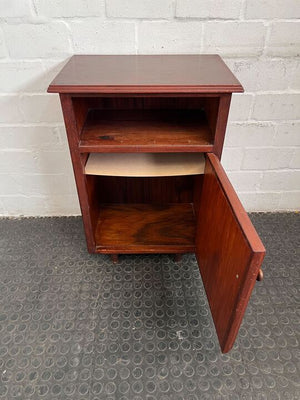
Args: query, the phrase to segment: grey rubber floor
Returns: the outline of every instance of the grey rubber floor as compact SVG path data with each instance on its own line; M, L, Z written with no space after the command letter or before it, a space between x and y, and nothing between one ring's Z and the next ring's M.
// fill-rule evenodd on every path
M135 400L258 399L300 399L299 300L299 276L300 214L252 214L251 217L268 251L264 264L265 278L262 283L257 283L236 342L232 351L225 355L221 355L194 255L186 255L181 264L175 264L170 256L121 256L119 265L113 265L107 256L89 255L86 250L81 218L49 218L12 220L6 219L0 220L0 253L1 259L0 282L0 399L102 399Z

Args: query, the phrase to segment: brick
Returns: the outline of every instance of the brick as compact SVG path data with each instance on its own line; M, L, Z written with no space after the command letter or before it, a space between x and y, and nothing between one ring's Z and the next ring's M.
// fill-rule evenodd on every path
M1 174L8 174L29 173L38 173L38 166L37 157L35 153L30 151L18 150L13 151L0 151L0 168Z
M22 195L29 196L59 194L71 194L72 192L71 187L69 183L70 179L66 176L62 174L58 175L44 174L7 174L5 175L0 175L0 193L4 193L7 195Z
M73 177L73 172L72 165L68 149L63 150L65 151L60 150L46 151L40 151L37 158L37 162L38 168L36 172L42 174L62 174L62 170L66 176Z
M31 195L52 195L77 194L73 192L73 186L70 185L70 177L63 174L52 175L50 174L37 174L33 175L24 175L20 177L20 183L22 188L20 193Z
M48 211L48 206L47 199L42 196L32 196L17 195L13 196L4 196L0 198L1 201L5 210L5 215L12 216L43 216L50 215Z
M266 44L266 54L274 56L299 56L300 50L300 34L299 23L295 22L274 22L271 27L269 38Z
M275 135L275 127L271 125L267 124L259 123L250 123L248 124L231 124L228 126L225 138L225 145L230 147L232 146L236 147L257 146L257 147L264 146L271 146Z
M300 5L299 1L291 0L247 0L246 5L245 18L252 19L287 19L300 18Z
M32 13L31 0L0 0L0 12L1 18L15 18L28 17L32 16Z
M19 61L17 62L0 62L0 90L3 92L32 92L41 91L45 92L49 83L45 78L45 74L43 66L40 61L36 61L28 62Z
M231 59L226 61L232 71L242 83L245 90L250 91L285 90L291 87L296 87L297 83L296 82L297 67L299 66L299 62L297 60L277 59L250 59L242 60Z
M0 58L3 58L7 56L7 52L4 40L4 38L2 30L0 28Z
M70 36L66 24L63 22L53 22L46 24L19 24L5 25L3 29L9 53L12 58L22 59L33 58L51 58L64 57L72 53L70 45Z
M234 57L247 55L252 56L261 54L263 49L266 29L263 23L257 22L209 22L205 24L204 31L204 52L211 53L218 53L224 56L230 56Z
M5 196L0 197L0 205L2 204L5 211L5 215L20 216L51 216L74 215L80 215L80 210L77 195L67 194L62 195L38 196L27 196L23 195Z
M273 140L273 145L276 146L300 146L300 123L298 122L289 122L287 123L283 123L279 125L278 125L276 133Z
M292 71L292 75L290 84L290 88L296 90L300 90L300 63L299 59L298 59L294 61L294 70Z
M293 156L289 165L290 168L296 168L300 169L300 148L295 148L295 151ZM300 181L299 179L298 185L300 188Z
M300 94L291 94L283 93L281 94L260 94L256 95L254 105L252 116L253 119L262 121L267 120L291 120L300 119L300 110L299 106L300 102Z
M244 121L248 119L250 114L251 106L253 99L253 95L245 94L234 94L232 97L229 115L229 120L232 121Z
M55 129L57 129L59 136L61 145L62 145L64 149L68 149L68 144L66 130L64 125L60 126L55 127Z
M81 215L78 198L77 195L74 195L71 194L67 195L52 195L48 197L47 198L47 215L54 215L58 216L71 215Z
M191 53L199 53L201 49L202 27L202 23L198 22L142 22L138 27L138 49L141 54L146 53L180 53L184 54Z
M239 197L246 210L249 212L254 211L277 211L279 208L279 203L281 195L279 192L239 192Z
M242 1L240 0L177 0L176 13L176 17L189 18L206 18L235 19L239 17Z
M73 175L73 171L69 153L67 149L63 150L57 150L43 151L40 149L35 151L25 150L2 150L0 153L0 170L2 174L21 174L61 174L62 172L72 180Z
M25 149L29 150L40 149L50 149L54 147L61 146L60 141L60 135L59 128L55 127L35 126L14 126L6 127L0 126L0 148L5 149L16 149L21 150Z
M289 191L285 192L282 192L280 197L279 206L279 210L288 211L300 211L300 191Z
M169 18L173 16L173 0L164 0L163 2L160 0L106 0L106 12L109 17L128 18L150 18L154 19L159 18Z
M10 174L6 173L8 174L0 174L0 192L1 194L5 194L6 196L19 194L21 190L21 187L20 182L15 179L15 175L14 174ZM17 179L21 175L16 175Z
M275 169L288 168L290 163L291 158L294 153L294 149L291 147L282 148L266 147L262 147L260 148L246 148L244 151L244 156L242 164L242 169L249 170L264 170Z
M85 17L102 16L104 13L104 1L98 0L76 0L76 2L73 0L50 0L34 0L36 8L38 15L49 17Z
M226 171L240 170L243 157L243 149L241 148L224 148L224 149L222 157L222 164L223 166Z
M300 186L300 171L284 170L285 171L281 170L277 171L266 171L263 173L262 184L262 188L267 191L283 191L287 190L291 191L295 190L299 190Z
M234 172L229 172L228 175L230 181L234 187L237 192L242 191L255 191L259 189L261 184L262 173L260 172L256 172L250 171L252 172L242 171L238 171Z
M88 22L86 21L73 22L69 24L72 33L75 51L77 53L122 54L135 53L135 24L131 22L103 22L100 20L92 20Z
M25 122L36 123L42 123L46 122L53 123L62 123L63 121L62 113L60 105L59 100L56 95L42 94L37 94L35 95L22 95L20 99L20 108L24 118Z
M16 123L23 122L24 119L22 114L20 110L19 97L20 96L14 95L1 95L0 98L1 121L1 123Z

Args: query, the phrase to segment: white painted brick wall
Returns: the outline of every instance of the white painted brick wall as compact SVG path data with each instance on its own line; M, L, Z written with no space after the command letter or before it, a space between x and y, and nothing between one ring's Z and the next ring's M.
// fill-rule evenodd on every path
M1 18L5 18L9 17L12 18L27 17L32 16L33 9L33 5L31 1L32 0L0 0L0 2Z
M295 19L300 18L300 2L296 0L252 0L246 2L245 7L246 5L245 18L248 19L264 19L268 20L273 19L285 19L283 18L291 19Z
M204 51L207 53L219 53L224 55L233 57L237 55L242 56L256 56L262 54L264 45L264 39L266 32L266 26L261 22L248 22L240 21L242 22L233 21L219 22L207 22L205 26L204 35Z
M6 57L7 53L6 47L5 45L3 33L1 27L0 30L0 60L2 57Z
M58 96L46 93L47 86L69 57L75 53L131 54L170 53L219 53L244 85L246 93L233 96L222 162L246 209L260 211L291 210L300 209L300 2L292 0L52 0L0 0L0 215L60 215L79 214L79 209L71 164Z
M38 123L41 121L48 123L54 123L63 122L62 112L59 104L55 95L41 94L22 94L19 99L20 109L23 116L23 120L29 123Z
M94 0L50 0L37 0L34 2L36 11L39 16L52 17L64 18L73 17L90 17L103 16L104 12L104 1Z
M0 108L1 112L0 115L1 121L1 125L7 123L12 123L10 124L18 123L22 123L24 122L23 117L20 110L19 100L19 96L18 95L10 94L0 94Z
M142 54L179 53L185 54L192 53L200 53L201 47L202 30L203 26L201 22L175 21L167 21L165 22L141 22L138 26L138 30L137 34L138 40L138 53Z
M278 56L284 56L288 57L295 56L299 56L300 50L300 37L299 22L275 22L271 24L269 37L266 44L266 54L277 57Z
M300 169L300 149L298 148L296 148L293 155L290 163L289 166L292 169ZM299 180L298 183L299 185Z
M296 89L298 84L300 86L300 65L299 60L293 58L289 59L266 58L260 57L262 58L254 58L243 60L230 59L226 61L228 65L235 74L239 76L245 90L253 92L264 91L274 91L276 90L280 91L290 89Z
M41 61L12 61L10 62L0 63L0 87L3 92L30 92L42 90L47 88L47 84L45 74L45 70Z
M69 30L65 22L60 21L58 22L54 21L49 23L41 23L31 24L27 23L13 24L5 24L3 28L8 51L12 59L30 59L66 57L71 54L70 47L70 37Z
M231 123L228 130L227 134L225 137L225 146L230 147L243 147L247 142L247 146L256 146L258 142L262 146L267 146L273 143L275 132L275 126L271 124L267 123L260 122L256 123L249 122L246 126L244 123Z
M85 19L79 21L69 22L69 26L72 34L73 39L74 53L79 54L86 54L90 53L99 54L129 54L135 52L135 25L133 22L107 21L103 21L99 19L95 19L89 20Z
M279 170L283 168L289 168L292 158L295 152L295 148L291 147L283 147L279 148L273 147L264 147L260 146L259 148L255 147L247 148L244 151L244 155L242 165L242 170L273 170L271 169Z
M283 123L276 125L276 133L273 140L273 145L276 146L296 146L300 147L300 124L299 122L289 121L291 122Z
M138 0L107 0L106 5L107 17L130 18L135 18L154 19L171 18L173 15L173 0L146 0L142 1Z
M176 9L176 17L185 18L195 18L212 19L216 18L223 19L237 19L239 16L242 4L242 0L177 0Z
M260 121L269 120L282 120L284 115L285 119L291 120L295 120L299 119L300 94L282 93L273 93L269 94L257 94L253 109L252 118L256 120L262 120Z

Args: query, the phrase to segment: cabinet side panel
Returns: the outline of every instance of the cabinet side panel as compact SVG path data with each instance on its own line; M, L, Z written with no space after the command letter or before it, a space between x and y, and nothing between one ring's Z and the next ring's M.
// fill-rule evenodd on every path
M85 122L87 117L88 111L90 108L90 102L89 98L81 97L72 97L72 102L74 115L76 120L76 126L78 134L80 135Z
M78 194L86 236L87 244L89 252L95 252L95 242L93 233L97 222L97 217L93 214L93 210L90 206L89 202L88 189L87 191L88 186L85 173L84 175L84 158L81 157L78 146L80 133L78 130L76 116L74 110L71 96L67 94L60 94L61 103L66 129L69 147ZM93 192L90 187L89 191L91 195Z
M218 112L216 123L214 143L214 149L213 151L217 156L220 160L222 154L225 135L230 106L231 100L231 94L222 94L220 97L219 103Z
M219 109L220 97L208 97L204 98L204 107L210 129L213 134L213 138L215 135L217 125L218 115Z

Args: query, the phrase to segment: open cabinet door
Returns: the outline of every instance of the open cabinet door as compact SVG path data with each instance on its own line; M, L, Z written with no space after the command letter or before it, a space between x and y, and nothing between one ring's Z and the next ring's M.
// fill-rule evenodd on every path
M211 153L207 153L205 170L201 198L198 213L198 222L196 238L196 255L211 311L222 352L228 352L232 347L236 337L261 265L265 254L265 249L248 216L227 177L217 157Z

